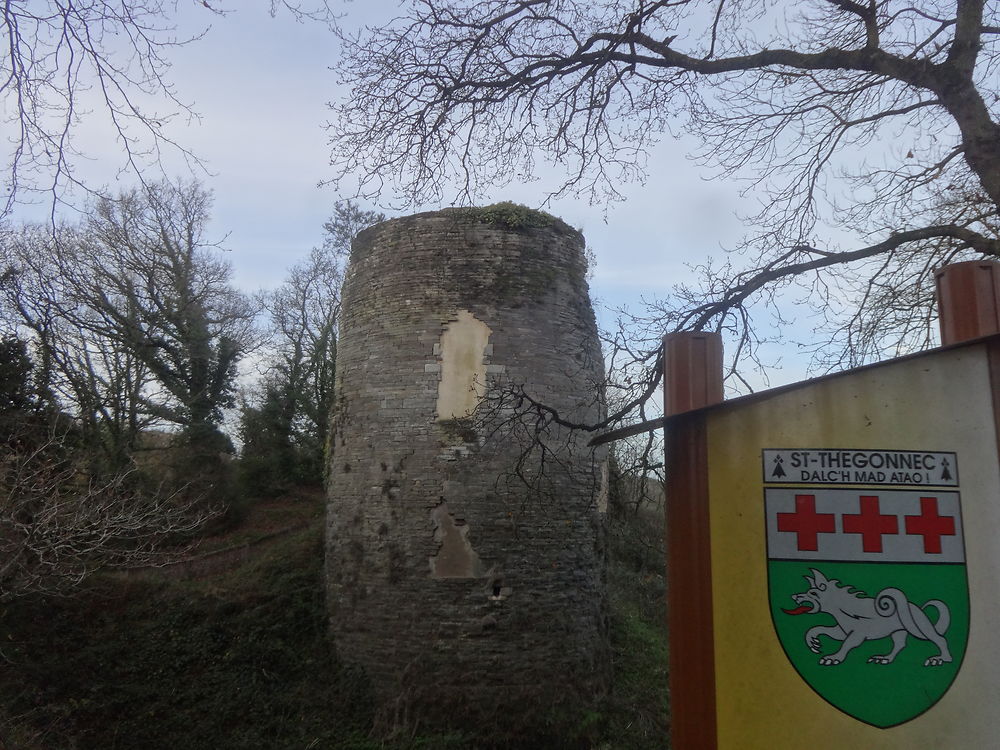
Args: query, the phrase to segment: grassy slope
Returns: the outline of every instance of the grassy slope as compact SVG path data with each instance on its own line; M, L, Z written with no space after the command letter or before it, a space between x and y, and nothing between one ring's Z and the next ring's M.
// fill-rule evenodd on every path
M311 526L263 546L254 562L226 573L196 581L104 579L96 582L71 600L22 600L0 609L0 652L10 661L0 669L0 746L27 750L167 748L185 750L255 748L380 748L367 737L372 707L361 677L339 666L326 639L322 579L322 539L320 517L314 512ZM616 670L616 690L600 713L581 719L578 747L654 749L665 747L666 659L662 618L650 612L649 601L657 596L656 576L630 565L613 573L612 637ZM477 747L475 738L425 737L393 745L402 748Z

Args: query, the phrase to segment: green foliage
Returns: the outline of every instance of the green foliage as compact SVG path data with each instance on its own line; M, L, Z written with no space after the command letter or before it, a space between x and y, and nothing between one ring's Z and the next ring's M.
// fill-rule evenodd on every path
M255 404L244 408L241 431L244 445L244 481L270 494L278 494L294 484L320 484L323 479L329 416L333 397L343 259L349 251L354 236L363 229L386 218L383 214L364 210L349 200L336 202L332 216L324 225L323 248L314 248L305 260L291 267L284 284L263 296L264 306L270 314L270 333L273 350L268 366L268 374L259 385Z
M83 221L72 226L26 225L5 234L4 261L11 269L0 289L0 310L8 325L30 333L42 382L41 396L74 417L93 451L103 452L105 466L117 472L128 469L144 429L166 422L184 430L186 443L201 455L216 452L224 410L233 405L238 361L257 345L256 305L231 285L232 268L206 234L212 196L196 182L176 184L161 182L95 199ZM197 454L191 466L200 466Z
M24 342L14 335L0 336L0 443L16 440L22 443L27 440L36 443L44 439L55 423L57 416L37 386L36 378L38 374ZM68 424L61 427L69 428Z
M0 413L15 411L26 411L34 406L33 390L31 382L33 367L25 343L15 336L7 335L0 338Z
M668 685L668 643L666 629L666 605L664 526L661 484L643 477L623 476L613 460L609 486L610 550L609 590L611 621L611 640L614 668L614 689L607 706L608 720L607 734L620 740L601 747L641 750L661 750L666 747L669 728Z
M541 228L563 223L558 219L548 213L507 201L483 207L458 209L466 216L484 223L497 225L512 229Z
M322 543L317 528L277 546L269 557L221 590L193 585L136 585L115 594L94 591L74 601L39 601L1 613L5 655L13 661L19 678L0 681L0 705L8 706L12 715L31 714L34 730L49 734L48 747L172 749L229 748L373 748L365 738L371 715L370 697L362 678L339 665L328 647L321 575ZM53 627L38 629L37 622L49 622Z
M323 536L318 524L263 547L261 556L240 568L200 581L107 580L71 599L25 599L0 610L0 655L11 663L0 674L0 737L15 739L26 748L44 747L48 750L160 750L314 749L319 750L455 750L491 747L490 738L458 734L418 735L384 745L369 738L375 707L364 677L339 663L328 639L322 568ZM612 564L611 635L615 669L615 690L598 710L572 717L553 714L550 733L525 742L521 747L657 750L666 747L666 644L662 609L653 617L635 602L653 595L646 580L656 571L622 571Z
M194 500L205 509L223 509L222 513L216 516L201 530L205 533L214 534L233 527L240 521L243 511L239 504L240 498L236 485L232 457L234 450L231 440L213 424L206 422L198 422L186 426L180 434L180 438L169 454L167 475L183 496ZM151 470L148 478L153 481L164 479Z
M664 619L658 622L646 618L635 605L630 605L621 597L615 597L619 600L613 605L611 626L613 659L615 666L614 692L608 701L606 736L619 739L604 747L625 748L632 750L662 750L667 747L668 730L668 651Z
M318 437L313 430L297 430L292 422L300 408L295 393L290 393L288 384L265 384L262 400L258 406L244 405L241 414L239 432L243 447L238 467L239 478L244 492L263 497L275 497L297 486L320 486L323 475L323 445L317 445Z
M291 440L291 414L293 407L276 386L266 387L260 406L244 405L241 412L239 432L243 446L238 470L243 490L266 497L277 496L288 489L292 484L296 466L296 455Z

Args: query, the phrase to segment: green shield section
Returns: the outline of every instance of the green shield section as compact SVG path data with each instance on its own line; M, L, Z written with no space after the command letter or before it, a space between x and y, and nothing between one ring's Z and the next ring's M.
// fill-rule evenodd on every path
M790 661L808 685L833 706L862 721L884 729L909 721L927 710L941 698L955 679L965 654L969 627L969 599L965 565L958 564L914 564L771 560L768 564L771 614L778 637ZM888 653L893 645L889 637L865 641L852 650L840 664L825 666L819 664L820 657L836 653L842 642L824 635L820 637L820 654L815 653L806 646L805 633L814 626L836 626L833 616L825 613L790 615L783 612L798 607L791 595L807 591L809 585L804 579L813 567L829 578L860 591L862 597L874 597L885 588L901 589L911 603L921 606L932 599L944 602L950 610L950 624L944 634L953 658L953 662L937 666L924 666L925 660L939 652L931 642L912 635L907 636L906 645L891 664L868 664L869 657ZM926 611L932 623L937 620L937 611L932 606Z

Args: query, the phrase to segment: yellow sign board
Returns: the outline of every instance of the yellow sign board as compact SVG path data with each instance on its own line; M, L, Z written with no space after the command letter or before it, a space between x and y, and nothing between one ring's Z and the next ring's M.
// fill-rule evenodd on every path
M671 593L671 645L688 653L671 663L676 750L794 750L987 748L999 746L995 712L1000 702L1000 656L996 645L1000 611L1000 477L994 397L1000 341L994 338L884 363L713 406L668 420L668 522L685 528L669 528L670 582L697 599L700 580L711 593L691 606L692 629L685 623L684 602ZM688 590L678 575L695 581Z

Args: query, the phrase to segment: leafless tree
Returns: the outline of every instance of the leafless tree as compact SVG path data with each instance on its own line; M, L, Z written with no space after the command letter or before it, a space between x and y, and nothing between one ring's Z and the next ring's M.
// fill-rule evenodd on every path
M185 37L178 32L175 20L180 0L72 0L10 0L0 5L0 35L4 52L0 57L0 105L5 132L4 165L6 175L0 197L0 216L6 216L19 200L37 200L43 193L55 211L71 187L91 194L97 187L88 183L81 165L89 158L82 145L84 122L89 129L99 123L107 127L120 148L119 170L143 182L145 175L162 175L162 160L173 155L197 167L199 159L177 137L178 127L199 117L189 102L176 90L171 78L171 58L176 49L203 38L208 26ZM285 9L297 18L322 21L333 27L336 18L328 2L300 3L289 0L269 0L272 14ZM209 18L227 14L222 5L212 0L189 0Z
M314 248L306 259L290 267L286 280L276 289L263 293L262 304L269 316L269 355L265 357L265 372L243 410L242 420L243 456L252 460L243 464L254 473L260 472L259 481L280 484L295 481L321 481L333 394L341 288L345 263L354 236L361 230L386 218L382 213L365 210L350 200L337 202L329 220L324 223L324 240L321 248Z
M145 488L127 472L99 478L89 475L76 450L68 450L69 435L54 428L41 441L27 432L8 434L0 445L0 602L31 593L61 593L74 587L95 570L108 567L137 567L160 563L183 551L177 544L218 512L205 506L201 499L178 491L168 492L158 488ZM174 542L173 552L166 552L165 542Z
M82 296L75 285L82 275L64 273L67 262L64 256L76 234L71 228L59 228L58 240L54 239L50 228L28 225L7 233L0 256L7 271L7 281L0 286L0 306L11 330L29 333L38 362L37 376L49 402L71 409L95 459L100 456L103 464L120 470L128 466L139 433L156 421L143 407L143 398L152 383L149 372L119 338L106 335L101 317L92 307L80 303Z
M236 365L241 357L256 344L255 308L247 297L230 286L232 268L206 236L212 196L195 182L176 186L162 181L148 188L120 194L116 199L102 199L88 219L80 240L74 244L64 272L76 275L86 303L101 315L107 332L123 341L150 372L164 392L165 398L146 401L151 413L195 433L214 430L224 407L231 404Z
M110 124L122 148L122 169L142 176L149 166L158 164L167 149L192 159L192 154L168 134L172 119L195 116L190 106L178 96L169 78L171 50L196 38L178 38L168 18L175 4L161 0L146 0L126 4L102 0L66 3L53 0L28 2L6 2L0 12L5 53L0 60L0 99L3 103L4 123L11 135L5 152L6 170L2 214L7 214L18 200L43 191L56 202L70 186L85 187L78 171L83 154L77 145L83 119L101 118Z
M333 389L333 369L335 364L337 328L340 312L340 291L345 263L353 239L359 231L387 219L383 213L363 209L351 201L338 201L331 216L324 224L324 240L322 248L314 249L304 261L291 267L285 283L267 297L267 305L277 342L279 369L297 400L297 415L304 423L304 431L321 448L325 443Z
M270 379L285 392L293 413L291 417L293 432L306 436L308 441L321 447L325 442L333 385L333 371L336 355L336 334L340 305L339 291L342 278L342 268L334 257L315 248L304 262L292 266L284 283L266 296L265 306L270 314L275 351Z
M927 346L933 339L930 299L934 268L950 260L1000 256L997 214L1000 198L999 7L979 0L930 0L913 4L886 0L814 0L792 4L747 0L598 0L412 0L396 21L346 40L341 71L353 94L336 108L331 131L339 176L365 174L359 193L372 197L393 188L415 203L438 200L457 185L457 199L470 200L491 186L530 179L543 159L565 169L566 178L554 194L583 194L598 203L621 198L620 184L644 178L649 151L661 138L684 131L701 139L697 157L722 177L744 180L761 211L748 219L754 231L726 262L702 265L702 280L654 306L613 343L641 366L637 396L657 377L658 337L670 330L722 329L735 341L733 374L782 323L781 299L793 284L818 317L818 364L828 369ZM770 306L773 316L762 324L755 321Z
M98 201L84 224L51 235L39 228L12 233L5 253L9 280L0 290L19 323L34 332L42 370L55 374L60 394L80 417L100 428L102 434L121 437L117 449L130 449L137 432L153 420L181 426L192 445L208 453L217 452L220 440L217 427L224 407L231 405L237 361L257 343L254 304L230 285L231 268L205 236L212 196L195 182L176 186L163 182Z
M349 199L336 201L331 216L323 225L324 235L322 248L328 254L337 259L339 263L343 264L350 252L352 243L359 232L373 225L384 221L388 218L384 213L363 208L355 202Z
M295 482L322 481L328 421L333 392L342 269L340 259L325 250L314 248L306 260L292 266L284 283L277 288L262 294L262 304L269 316L268 340L263 373L242 407L241 432L245 470L256 477L256 483L276 492Z

